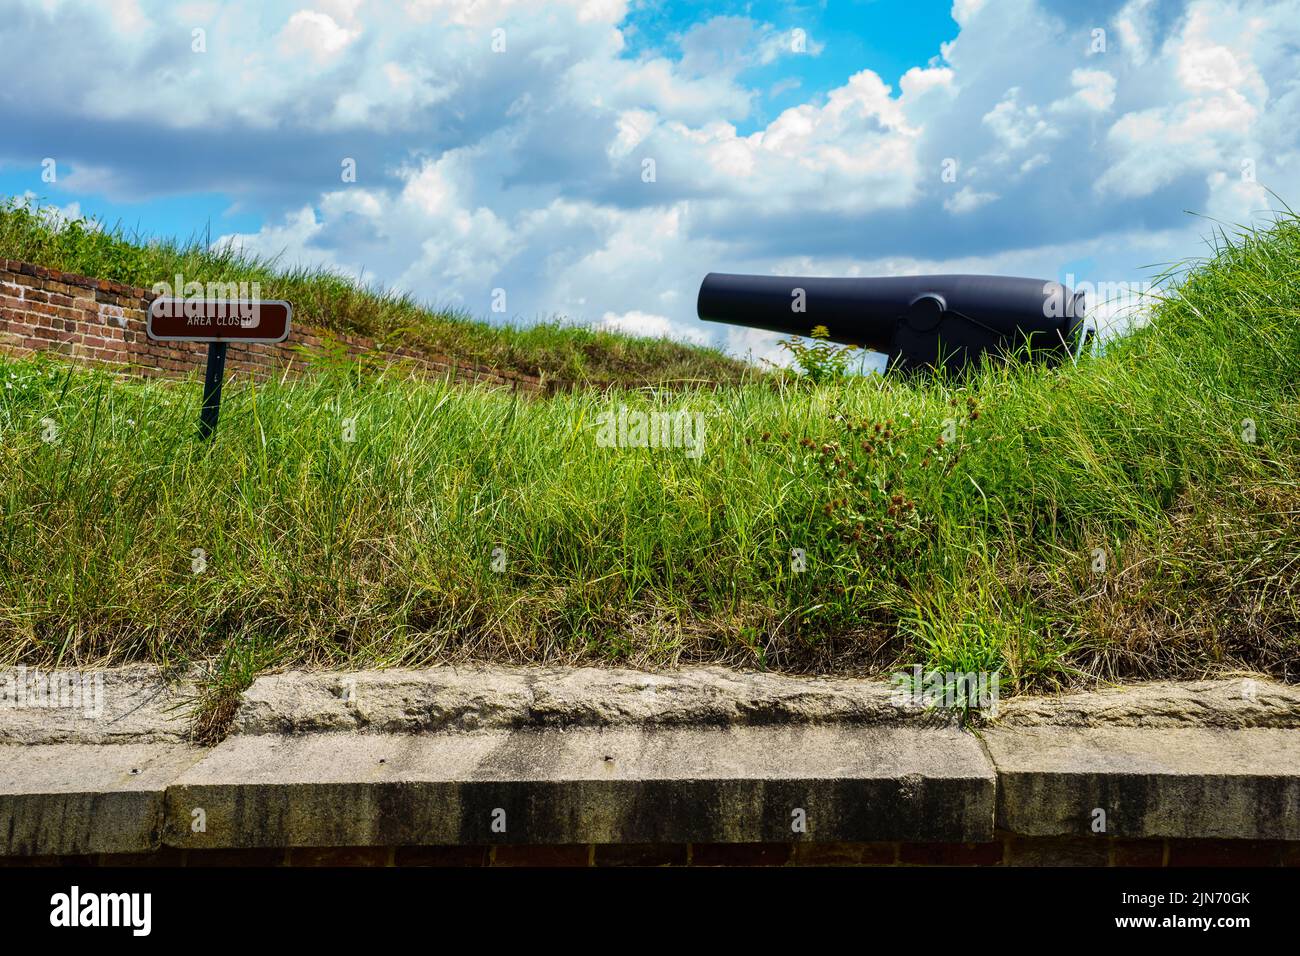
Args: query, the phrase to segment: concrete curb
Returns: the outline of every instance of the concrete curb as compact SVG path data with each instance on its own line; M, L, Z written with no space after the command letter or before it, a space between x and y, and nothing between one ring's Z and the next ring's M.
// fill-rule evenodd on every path
M107 720L0 710L0 856L58 856L256 848L610 844L907 843L985 844L1000 834L1026 838L1300 840L1300 691L1256 679L1245 695L1236 681L1196 682L1009 703L1000 722L973 733L893 704L879 681L814 681L704 669L663 676L604 670L442 669L350 675L282 675L261 679L249 690L231 736L208 751L186 743L174 704L186 691L145 672L111 678L124 696Z
M143 852L159 847L164 823L164 795L170 783L187 768L204 757L201 750L184 745L153 743L107 745L75 744L0 746L0 855L45 856Z
M993 838L994 776L975 739L958 731L875 727L870 735L822 727L724 729L517 731L430 735L313 735L290 739L266 735L231 739L175 780L167 790L168 844L183 847L378 846L418 844L764 842L788 839L793 832L828 841L985 841ZM197 834L187 824L197 807L204 811L207 831Z
M998 828L1028 836L1087 836L1102 821L1108 834L1124 837L1300 840L1300 731L1272 729L1138 729L1122 728L1022 728L990 730L984 736L998 780Z

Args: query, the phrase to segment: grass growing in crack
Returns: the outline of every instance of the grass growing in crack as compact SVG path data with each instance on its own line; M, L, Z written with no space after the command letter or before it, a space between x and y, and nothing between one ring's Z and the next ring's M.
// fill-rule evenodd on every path
M541 375L560 386L733 383L761 378L763 373L716 350L660 339L641 338L551 321L525 327L476 321L463 309L426 307L411 296L360 283L346 275L321 268L293 268L227 244L217 245L197 236L186 242L146 237L90 219L64 221L35 205L12 199L0 203L0 257L147 288L181 274L187 282L259 282L263 298L289 300L295 308L295 322L331 331L366 335L383 342L477 361L500 368Z
M226 734L239 706L240 694L250 686L258 673L274 666L280 656L280 646L263 635L244 638L232 638L223 643L214 659L202 661L194 678L195 699L185 702L190 715L193 739L202 746L218 743Z
M1148 326L1067 367L991 366L964 380L864 379L778 390L755 384L673 394L654 390L567 393L545 400L337 371L292 382L229 387L215 441L194 441L198 383L136 382L30 359L0 364L0 660L70 666L105 660L220 661L206 710L217 727L235 687L261 667L421 664L462 659L662 665L705 661L819 672L877 672L916 663L942 671L1001 670L1004 693L1098 679L1197 676L1221 667L1250 667L1295 680L1300 629L1300 310L1300 223L1286 218L1269 231L1243 235L1188 272ZM704 413L704 454L693 460L679 448L598 446L598 418L623 404L631 410Z

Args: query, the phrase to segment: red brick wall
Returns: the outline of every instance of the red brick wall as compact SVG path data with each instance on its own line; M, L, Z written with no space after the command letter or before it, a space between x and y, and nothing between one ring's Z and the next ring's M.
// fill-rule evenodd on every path
M146 305L155 297L151 291L10 260L0 260L0 350L18 354L52 352L74 360L105 364L148 377L178 377L203 370L207 348L203 343L153 343L146 337L145 322ZM230 345L226 373L261 378L306 370L312 355L335 349L380 365L403 364L422 375L503 386L535 394L543 389L538 377L399 347L381 347L371 339L294 324L287 342L273 345Z
M1076 865L1102 867L1300 867L1300 842L1223 840L1129 840L1105 837L1029 838L1000 833L994 842L976 844L928 843L842 843L586 845L580 844L558 846L496 845L181 850L167 847L149 854L70 857L0 857L0 867L56 865L107 866L539 866L551 867L628 866L1037 866Z

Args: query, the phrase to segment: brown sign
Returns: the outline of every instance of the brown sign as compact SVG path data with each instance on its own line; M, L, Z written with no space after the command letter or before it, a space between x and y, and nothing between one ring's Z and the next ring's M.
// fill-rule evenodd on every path
M148 312L147 333L149 338L156 341L175 341L272 343L285 341L289 333L292 310L288 302L280 300L218 300L159 298L153 301Z

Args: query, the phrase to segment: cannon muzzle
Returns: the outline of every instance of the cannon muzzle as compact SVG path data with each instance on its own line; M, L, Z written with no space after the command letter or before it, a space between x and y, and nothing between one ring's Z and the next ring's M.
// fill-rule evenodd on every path
M701 319L751 327L784 334L807 335L817 326L825 326L830 340L887 353L890 367L908 370L944 367L956 371L982 360L987 354L1020 355L1055 363L1069 355L1083 333L1084 296L1054 281L1000 276L958 275L858 278L790 277L710 273L703 279L696 308Z

